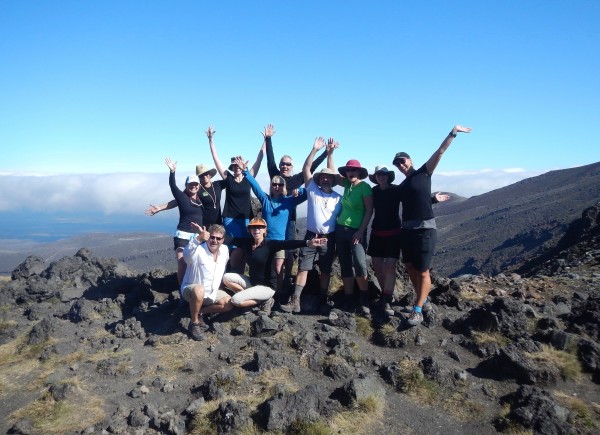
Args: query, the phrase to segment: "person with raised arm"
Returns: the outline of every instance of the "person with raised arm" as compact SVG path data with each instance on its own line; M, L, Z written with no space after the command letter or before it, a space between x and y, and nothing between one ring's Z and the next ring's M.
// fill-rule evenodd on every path
M199 178L195 175L191 175L187 177L185 184L185 190L181 191L176 185L175 174L177 166L177 162L172 161L168 156L164 161L170 171L169 178L169 185L173 196L179 210L179 221L174 236L174 249L176 253L177 265L177 273L178 283L181 284L186 268L186 264L183 258L183 250L191 238L195 237L194 231L191 225L192 221L203 226L203 214L202 205L198 194L199 190Z
M373 217L367 253L371 258L374 272L382 292L380 305L386 315L393 316L395 313L392 307L393 297L396 280L396 271L401 249L401 222L399 212L399 208L401 200L401 190L399 185L392 184L395 178L395 172L384 165L378 165L369 176L369 180L376 185L372 187L373 199ZM437 193L431 197L432 203L448 200L448 195Z
M275 133L275 129L272 124L268 124L264 129L263 134L267 159L267 170L271 179L276 176L280 176L285 180L287 189L290 193L301 187L305 182L303 173L293 174L293 158L286 154L281 157L278 165L275 161L272 142L272 138ZM292 240L296 238L296 209L294 208L289 219L286 230L286 240ZM285 279L287 283L291 280L291 273L295 255L294 250L286 250L285 269ZM315 159L310 169L313 173L319 165L327 158L326 150Z
M242 172L252 186L252 190L262 206L261 217L267 222L268 230L266 237L269 240L286 240L286 228L291 215L296 206L306 200L306 194L305 189L301 187L296 191L294 195L288 195L285 180L280 176L273 177L270 184L270 194L265 193L254 178L249 172L247 168L248 162L244 162L241 158L237 158L234 163L242 168ZM274 265L277 277L276 294L281 295L283 279L283 265L285 257L285 251L281 250L276 253L274 259Z
M344 310L354 311L355 307L354 298L354 284L355 278L359 288L359 300L360 312L366 315L370 314L370 303L368 291L368 272L366 258L366 230L371 218L373 210L373 198L370 186L362 180L368 176L368 170L362 166L358 160L352 159L347 162L345 166L339 167L338 170L342 177L341 185L344 189L342 200L342 209L338 218L335 232L336 248L339 260L345 296Z
M303 175L306 183L307 203L307 229L304 240L309 240L317 237L326 239L327 243L323 246L303 247L300 250L298 269L293 294L287 304L281 306L282 311L297 313L301 312L300 297L307 280L308 272L313 269L315 264L319 264L320 280L320 301L319 306L322 312L326 312L329 308L328 301L328 294L330 279L335 253L335 230L336 220L341 210L341 195L333 190L337 176L334 163L333 152L340 145L331 137L326 144L322 136L315 139L311 152L303 164ZM317 173L313 174L313 160L317 152L325 146L328 158L328 166Z
M410 326L419 325L423 320L423 311L427 311L430 306L427 299L431 288L430 267L437 239L437 234L435 220L431 204L431 177L442 157L458 133L471 133L471 128L455 125L442 143L425 164L415 170L411 157L405 152L400 152L395 155L392 163L406 178L400 185L402 200L402 229L401 233L402 247L402 258L416 293L416 299L407 320Z
M221 207L221 195L225 184L225 180L212 180L217 172L214 168L209 168L203 164L196 165L196 174L199 178L200 182L199 198L202 204L204 226L209 226L215 224L222 224ZM177 207L177 202L173 199L167 203L160 205L156 205L150 204L150 206L145 212L146 215L153 216L159 212L172 209Z
M244 256L244 246L251 241L249 235L246 230L248 223L253 216L251 204L251 185L242 173L242 169L234 163L235 157L231 157L231 163L227 169L219 159L213 138L216 131L210 125L206 132L211 152L217 171L225 182L224 187L226 194L223 212L223 224L226 230L227 236L231 238L229 247L232 251L230 256L231 268L236 271L243 271L245 263ZM255 162L249 172L254 176L258 173L264 153L264 141Z
M252 307L260 304L260 311L266 315L270 315L274 302L273 297L275 293L273 282L272 269L273 257L277 251L305 246L323 246L328 241L324 238L315 238L308 240L266 240L267 222L261 218L253 218L248 225L248 231L252 237L252 243L246 246L246 255L249 272L249 276L236 273L226 273L223 278L223 284L229 289L235 293L230 302L234 306L242 308Z
M197 235L191 239L184 249L183 254L187 267L180 289L181 299L188 302L190 310L190 323L188 329L191 338L197 341L203 340L203 334L208 328L200 311L205 314L229 311L233 307L229 302L231 298L227 293L219 289L229 257L229 253L227 247L223 245L225 230L223 226L215 224L211 225L207 230L192 221L191 226Z

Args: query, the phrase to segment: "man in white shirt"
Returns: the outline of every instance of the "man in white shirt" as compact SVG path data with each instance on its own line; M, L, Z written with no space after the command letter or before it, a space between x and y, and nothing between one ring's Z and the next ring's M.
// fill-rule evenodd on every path
M333 152L338 145L331 137L326 144L324 138L318 137L315 141L312 149L304 164L303 171L307 195L307 231L304 240L326 237L328 243L324 246L302 248L300 252L297 275L293 294L287 304L280 307L284 312L300 313L300 297L307 280L308 272L313 269L315 262L319 265L320 276L321 306L323 310L328 307L327 296L335 250L335 227L337 218L341 210L341 195L333 190L338 177L333 160ZM327 145L328 167L313 175L311 168L315 153Z
M229 252L227 247L223 245L225 234L225 227L216 224L212 225L206 230L196 224L191 224L198 236L192 238L183 251L183 257L187 265L186 271L181 285L180 292L182 299L188 302L190 307L190 323L188 331L192 339L199 341L203 339L203 332L208 329L200 314L201 309L206 313L214 313L228 311L233 307L229 304L230 296L224 291L219 289L229 257Z

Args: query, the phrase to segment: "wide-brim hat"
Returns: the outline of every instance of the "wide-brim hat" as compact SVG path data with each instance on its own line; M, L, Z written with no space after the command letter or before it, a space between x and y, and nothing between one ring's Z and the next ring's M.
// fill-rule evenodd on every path
M333 187L337 184L339 184L339 174L335 173L335 171L328 168L324 168L320 170L322 171L313 174L313 179L315 183L319 186L320 186L320 176L324 174L327 175L331 175L333 179L331 188L332 187Z
M210 169L206 166L204 164L200 164L196 166L196 173L199 177L207 173L212 177L214 177L215 176L217 172L215 168Z
M377 165L374 170L373 174L369 174L369 180L374 184L378 184L376 178L376 174L380 173L388 175L388 181L390 185L394 180L395 179L395 175L394 171L390 170L384 165Z
M339 173L343 176L346 177L346 171L349 169L354 169L359 171L359 176L358 178L362 180L363 179L367 178L368 174L368 170L366 168L362 167L359 161L354 159L350 159L346 164L346 165L338 168Z

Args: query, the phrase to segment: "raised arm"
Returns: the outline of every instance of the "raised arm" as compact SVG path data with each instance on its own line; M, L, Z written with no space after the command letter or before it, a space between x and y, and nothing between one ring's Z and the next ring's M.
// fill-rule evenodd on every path
M264 129L263 133L265 149L266 154L267 158L267 168L269 175L271 179L275 176L281 175L276 163L275 162L274 154L272 144L272 137L275 133L274 125L268 124Z
M255 176L257 175L261 165L263 157L265 153L265 149L266 145L264 141L260 149L256 160L254 164L250 170L249 171L251 175Z
M145 214L149 216L152 216L159 212L171 209L177 207L177 203L176 200L172 200L165 204L163 204L158 206L150 204L149 208L145 210Z
M227 174L226 167L222 163L219 158L213 141L213 137L216 132L213 128L213 126L209 126L206 132L205 132L207 136L209 143L210 150L215 164L216 169L223 179L227 178Z
M248 169L248 162L243 160L241 156L237 156L233 163L239 166L243 174L251 185L252 190L263 206L265 202L269 200L268 196L261 188L256 180L252 175Z
M325 142L323 137L316 137L311 150L304 163L303 168L303 177L305 185L308 186L312 180L313 174L313 169L312 169L314 157L319 150L325 146Z
M444 140L440 146L433 154L426 163L427 173L432 174L436 168L442 156L457 135L457 133L471 133L471 128L456 125Z
M334 163L333 154L335 150L339 147L339 142L335 141L334 138L331 137L328 139L326 151L327 153L327 167L331 170L336 171L336 168Z
M311 168L311 172L313 173L328 156L327 150L324 150L313 162Z

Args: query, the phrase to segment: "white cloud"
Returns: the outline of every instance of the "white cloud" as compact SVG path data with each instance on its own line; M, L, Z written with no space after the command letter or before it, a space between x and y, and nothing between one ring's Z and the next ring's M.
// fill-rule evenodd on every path
M168 184L168 173L151 174L145 173L117 173L112 174L42 175L0 175L0 212L17 211L63 212L67 213L86 212L94 212L104 214L142 214L149 204L160 204L173 199ZM434 175L432 181L434 191L450 192L467 197L477 195L512 184L523 179L539 175L545 171L530 171L514 168L497 170L487 169L472 171L438 172ZM266 190L269 182L267 173L263 171L258 177L259 184ZM186 173L177 175L178 186L183 187ZM304 206L299 209L299 215L305 215ZM401 181L404 177L397 173L396 180Z

